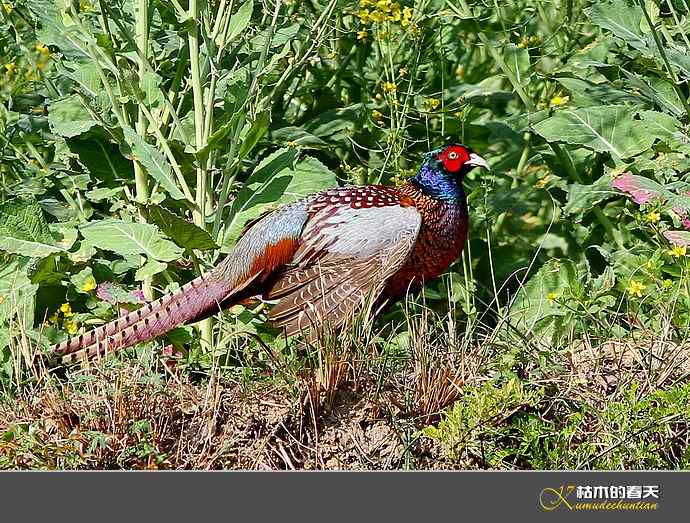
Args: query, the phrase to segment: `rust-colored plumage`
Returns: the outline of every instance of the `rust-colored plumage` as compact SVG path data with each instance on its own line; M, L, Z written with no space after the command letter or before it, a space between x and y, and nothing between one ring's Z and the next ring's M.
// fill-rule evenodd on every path
M486 162L462 145L451 145L427 154L418 174L401 187L371 186L337 188L316 194L267 214L248 226L232 251L216 269L128 315L60 344L55 350L66 362L124 348L161 335L178 325L197 321L253 296L276 302L269 314L269 320L291 336L327 323L333 328L342 325L366 304L378 299L395 299L441 274L461 253L468 231L468 212L462 185L462 177L475 166L487 167Z

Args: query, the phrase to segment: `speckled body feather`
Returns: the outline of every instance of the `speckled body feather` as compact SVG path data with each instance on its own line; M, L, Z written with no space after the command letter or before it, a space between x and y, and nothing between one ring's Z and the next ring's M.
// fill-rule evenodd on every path
M401 187L371 186L338 188L316 194L275 210L249 224L233 250L217 268L168 295L110 323L62 343L55 350L66 362L124 348L161 335L180 324L195 322L252 296L260 296L275 303L268 318L290 336L322 326L341 327L362 307L382 299L395 299L437 277L460 255L468 233L468 212L461 178L474 166L487 164L463 146L453 145L429 153L416 176Z

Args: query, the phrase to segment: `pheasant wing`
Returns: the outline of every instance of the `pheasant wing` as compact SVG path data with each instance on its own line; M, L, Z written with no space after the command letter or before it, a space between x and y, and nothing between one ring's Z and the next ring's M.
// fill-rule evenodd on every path
M421 225L421 216L415 207L402 205L394 199L384 206L356 207L349 203L327 206L315 213L305 227L291 266L281 273L265 294L266 298L280 300L269 313L269 319L276 325L285 328L289 336L304 330L326 322L333 327L342 325L367 303L372 303L380 294L387 279L395 273L405 261L413 248Z

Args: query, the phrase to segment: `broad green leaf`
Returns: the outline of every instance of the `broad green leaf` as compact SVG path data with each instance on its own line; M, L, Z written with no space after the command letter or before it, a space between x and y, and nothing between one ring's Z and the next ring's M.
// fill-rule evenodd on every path
M641 77L633 73L623 70L629 84L629 89L631 88L642 93L654 104L662 107L676 116L680 116L685 112L681 101L676 91L673 87L667 80L653 76L649 76Z
M6 264L0 264L0 322L3 322L15 316L18 312L30 318L33 317L34 300L38 285L32 284L28 277L20 267L18 262L14 261Z
M301 24L297 23L277 29L270 42L270 47L274 47L283 46L285 43L293 40L301 28ZM270 28L266 28L250 40L250 43L254 50L261 51L265 45L266 41L270 34Z
M286 144L286 143L290 142L303 147L324 147L328 144L325 141L302 128L303 127L287 126L271 132L271 139L278 143Z
M616 192L611 189L611 180L609 176L603 176L592 184L581 184L575 183L568 186L568 197L567 202L563 210L565 214L573 216L576 221L580 221L585 214L593 209L595 205L603 200L616 195Z
M120 286L112 282L102 282L97 287L95 292L98 298L111 304L122 303L126 303L137 304L143 302L131 292L124 289Z
M574 263L569 260L560 260L554 259L549 261L520 289L510 310L510 320L516 329L528 338L532 337L546 339L558 334L558 321L553 321L558 317L567 314L557 302L570 294L577 295L581 292L582 286L579 275Z
M259 114L250 127L243 139L239 154L240 159L244 158L266 134L268 130L270 122L270 115L268 111L265 111Z
M69 150L78 155L80 161L88 170L91 175L105 182L108 187L112 187L116 185L123 185L123 180L128 182L134 178L133 166L132 162L123 155L117 147L109 143L105 139L99 138L94 138L87 140L68 140Z
M235 38L246 30L251 18L253 10L253 0L248 0L240 6L237 12L233 14L228 25L228 36L225 43L231 43Z
M74 225L66 223L50 223L48 227L53 238L54 245L64 250L70 249L76 241L78 236L78 232Z
M37 39L47 45L56 45L67 59L83 62L89 59L86 46L82 35L70 17L65 15L63 10L65 6L64 2L52 0L33 0L26 4L40 22L40 27L37 33Z
M638 104L641 97L633 95L626 91L615 88L612 84L608 83L597 84L580 78L564 77L557 79L559 83L565 87L572 95L576 106L580 107L587 106L600 106L604 104L621 104L627 102Z
M654 111L642 111L638 114L642 119L644 127L654 136L667 142L673 141L677 138L676 134L681 126L681 123L674 117L667 114Z
M164 155L153 146L149 144L138 134L131 128L127 127L123 129L126 140L132 149L135 159L139 161L150 175L165 189L170 197L177 200L184 199L184 195L178 187L174 177L172 167Z
M60 246L56 245L42 211L41 207L36 203L27 203L19 201L11 201L0 206L0 250L13 254L35 258L42 258L54 253L62 252L64 249Z
M226 226L222 250L227 251L238 237L244 224L265 212L282 204L288 203L313 193L335 186L337 182L335 175L318 160L308 157L296 164L297 152L293 149L283 148L269 155L259 164L233 202L230 219Z
M148 219L157 226L166 236L170 238L179 246L189 250L212 250L218 248L208 232L202 229L196 225L178 216L166 209L160 206L153 206L148 208Z
M155 226L143 223L130 223L115 219L105 219L105 220L90 222L80 227L80 232L88 242L100 249L114 252L122 256L137 254L144 254L150 259L162 261L172 261L178 259L184 250L172 242L163 238Z
M650 148L657 136L651 133L638 121L634 120L635 111L625 106L601 106L576 109L563 109L556 112L553 116L534 125L534 130L548 141L560 141L575 145L581 145L598 152L609 152L617 161L634 156Z
M95 290L97 286L96 280L90 267L87 267L78 273L71 276L70 279L76 290L81 293L89 293Z
M112 187L114 188L103 187L92 190L85 193L85 196L91 201L98 202L104 200L113 199L116 197L121 196L124 191L124 187L120 186L121 187Z
M51 128L55 133L68 138L77 136L87 131L98 124L84 105L79 96L74 94L50 104L48 120Z
M220 148L224 147L227 141L228 137L235 133L236 126L240 125L241 120L245 117L245 112L239 111L234 113L230 120L226 122L213 132L207 141L207 145L198 151L198 155L205 156L214 148Z
M521 48L512 43L511 43L503 47L503 57L507 66L510 70L519 84L524 86L529 83L531 66L530 66L529 51L525 48Z
M647 49L647 41L643 34L641 27L643 17L641 9L636 2L628 2L625 0L611 0L609 1L599 1L585 11L594 24L613 33L616 36L622 39L627 43L636 48L643 49Z
M165 263L154 260L148 260L141 268L136 271L135 276L135 280L142 281L155 275L161 272L167 268L167 264Z

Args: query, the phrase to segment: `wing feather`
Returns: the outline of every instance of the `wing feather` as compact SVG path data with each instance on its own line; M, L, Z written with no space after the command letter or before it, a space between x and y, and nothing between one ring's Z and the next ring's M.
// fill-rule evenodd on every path
M339 205L325 209L315 214L305 227L291 267L287 268L272 284L265 294L265 298L279 300L269 314L269 319L276 325L284 328L289 336L323 323L336 327L345 323L370 300L375 300L380 294L386 282L407 259L415 243L421 224L421 216L414 207L395 205L380 207L354 208L348 205Z

